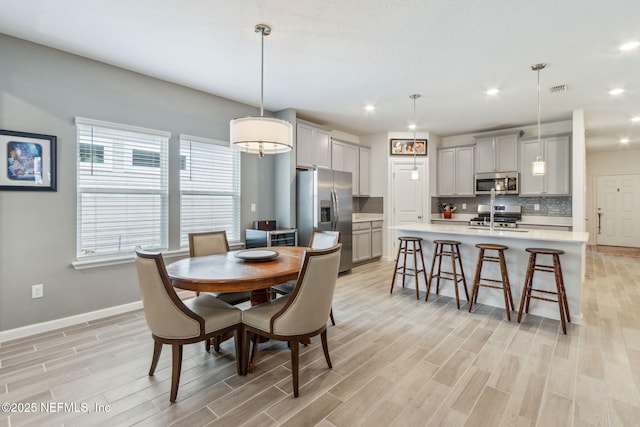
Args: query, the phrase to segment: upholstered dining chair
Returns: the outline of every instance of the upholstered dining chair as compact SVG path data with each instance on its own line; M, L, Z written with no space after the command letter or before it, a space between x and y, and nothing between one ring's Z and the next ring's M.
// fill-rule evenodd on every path
M226 235L226 233L223 229L222 231L216 231L192 233L188 234L189 242L190 257L202 256L225 253L230 251L230 249ZM250 292L229 292L227 293L212 293L210 294L232 305L236 305L250 300Z
M318 250L312 249L305 252L299 276L293 291L289 296L255 306L243 311L242 338L242 346L249 346L252 337L254 341L254 353L257 345L256 336L263 336L274 340L287 341L290 345L292 374L294 397L299 395L299 341L320 334L325 358L329 368L332 368L327 341L327 324L339 269L341 243L330 248ZM243 348L242 359L243 374L249 370L249 348Z
M208 294L201 295L183 302L176 293L167 274L162 255L158 253L151 253L136 247L136 266L146 322L152 333L154 348L149 376L153 376L164 344L172 345L172 379L170 397L171 403L176 400L180 379L183 345L207 340L227 332L234 332L238 375L242 373L240 332L242 311Z
M313 230L310 241L309 247L313 249L324 249L332 247L341 242L340 231L329 231ZM290 294L293 290L297 282L292 281L272 286L271 288L272 294L272 299L276 298L277 294L286 295ZM335 322L332 310L330 312L330 320L335 327Z

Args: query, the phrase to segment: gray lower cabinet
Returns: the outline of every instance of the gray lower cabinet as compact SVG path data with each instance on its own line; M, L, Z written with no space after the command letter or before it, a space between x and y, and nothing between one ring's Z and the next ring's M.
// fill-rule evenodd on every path
M352 227L353 233L352 237L353 241L353 263L362 263L382 256L382 227L383 221L367 221L354 223Z

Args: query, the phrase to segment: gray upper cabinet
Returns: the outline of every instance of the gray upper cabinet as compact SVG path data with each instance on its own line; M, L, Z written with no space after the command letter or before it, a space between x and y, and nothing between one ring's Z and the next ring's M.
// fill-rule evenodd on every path
M461 146L459 147L439 148L437 151L437 188L439 196L474 196L474 146Z
M369 174L370 168L370 149L367 147L361 147L333 139L332 142L332 169L335 170L350 172L352 173L352 192L353 196L366 196L370 194Z
M520 196L557 195L571 195L570 181L571 165L570 137L566 135L559 136L544 137L538 142L537 138L523 139L520 143L521 160L520 177ZM546 173L542 176L532 176L531 171L531 164L537 156L541 156L546 162Z
M296 150L297 156L296 161L297 167L318 168L331 169L331 144L330 131L313 125L308 123L298 121L296 128L296 141L297 145Z
M502 135L482 137L476 138L475 169L477 173L504 172L513 172L518 170L518 134L508 134Z

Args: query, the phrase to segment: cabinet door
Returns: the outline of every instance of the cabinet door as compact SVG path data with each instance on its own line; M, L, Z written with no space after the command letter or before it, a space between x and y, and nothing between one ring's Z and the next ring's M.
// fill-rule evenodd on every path
M332 144L332 160L331 162L333 170L345 171L344 166L344 156L345 144L341 142L333 140L331 146Z
M497 136L494 143L495 153L496 170L499 172L513 172L518 170L518 135L505 135L503 136Z
M352 195L357 196L359 193L359 175L358 170L359 156L358 147L352 145L346 144L344 147L343 166L343 170L352 174Z
M353 254L353 261L357 262L369 260L371 257L371 229L368 230L355 232L353 236Z
M296 143L296 161L298 166L309 167L313 167L314 163L314 130L312 127L302 124L297 124Z
M482 138L476 139L476 144L475 167L476 173L480 173L495 172L495 162L494 139L493 137L488 137L486 138Z
M520 143L520 156L521 160L520 165L520 184L519 192L521 196L528 195L541 195L544 191L544 176L533 176L531 173L531 164L537 156L543 155L542 146L535 138L531 140L522 140Z
M331 169L331 140L329 132L321 129L314 129L314 156L315 164L318 168Z
M371 257L373 258L382 257L382 228L373 228L371 232Z
M456 159L455 148L449 148L447 149L439 149L437 155L437 185L438 195L444 196L449 195L455 195L455 177Z
M467 147L456 148L456 154L455 195L467 195L472 196L475 194L474 183L474 147L471 146Z
M359 147L359 168L358 172L359 176L359 195L364 196L370 195L370 172L371 150L368 148L363 147Z
M558 137L544 138L544 157L547 164L547 168L545 177L546 185L546 194L553 195L567 195L571 193L570 188L570 140L568 136L562 136Z

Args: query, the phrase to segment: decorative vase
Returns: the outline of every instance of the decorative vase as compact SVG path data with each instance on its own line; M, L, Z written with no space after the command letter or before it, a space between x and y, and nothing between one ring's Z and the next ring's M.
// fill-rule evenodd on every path
M443 212L443 215L444 219L451 219L452 217L452 212L450 211L447 211Z

